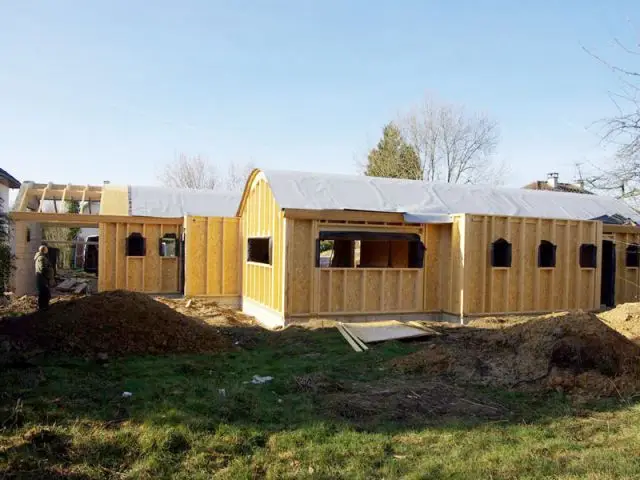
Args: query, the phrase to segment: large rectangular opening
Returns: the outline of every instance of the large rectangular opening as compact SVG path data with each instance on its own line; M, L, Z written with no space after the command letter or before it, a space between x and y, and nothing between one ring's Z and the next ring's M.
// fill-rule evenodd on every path
M340 232L320 232L316 247L316 267L323 268L422 268L424 263L424 256L425 248L418 234L383 232Z

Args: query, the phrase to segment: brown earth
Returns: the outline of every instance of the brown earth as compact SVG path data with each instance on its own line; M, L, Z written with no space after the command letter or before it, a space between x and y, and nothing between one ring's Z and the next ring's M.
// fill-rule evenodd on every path
M195 298L191 299L159 297L155 297L156 300L170 307L176 311L190 317L195 317L204 321L209 324L220 326L258 325L255 319L229 307L220 304L213 300L205 298Z
M446 376L459 383L469 383L510 388L550 388L586 396L629 395L640 391L640 347L593 315L579 312L540 316L527 319L519 318L511 322L498 319L484 319L473 321L467 326L441 329L445 333L432 341L427 347L410 355L393 360L392 365L400 371L433 376Z
M640 303L625 303L627 304L622 304L611 310L603 312L598 315L604 322L624 335L628 338L635 342L640 342Z
M186 316L144 294L122 291L113 291L66 301L59 301L51 305L49 311L32 313L17 317L7 317L0 320L0 339L3 353L19 352L23 353L52 352L84 356L118 356L132 354L151 354L205 352L219 351L231 348L232 340L218 329L197 319Z

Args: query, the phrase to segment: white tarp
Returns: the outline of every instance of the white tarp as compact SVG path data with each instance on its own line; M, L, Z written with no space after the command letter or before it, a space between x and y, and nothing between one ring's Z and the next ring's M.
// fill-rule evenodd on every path
M236 215L241 195L236 193L224 193L207 190L178 189L165 187L129 186L130 216L144 216L174 218L181 217L185 215L232 217Z
M457 185L351 175L329 174L317 174L300 172L268 170L264 172L280 208L290 208L316 210L353 210L406 213L417 216L424 215L448 215L461 213L585 220L589 220L605 215L620 215L640 223L640 215L623 202L610 197L593 195L474 185Z

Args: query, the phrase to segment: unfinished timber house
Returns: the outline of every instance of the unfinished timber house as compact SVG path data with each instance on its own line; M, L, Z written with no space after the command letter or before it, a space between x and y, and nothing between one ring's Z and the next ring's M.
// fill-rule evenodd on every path
M16 224L19 289L22 294L34 289L31 260L38 245L36 233L39 225L96 226L99 230L99 290L126 289L150 293L214 297L223 302L237 305L270 327L317 317L355 321L369 319L463 318L476 315L545 312L570 309L592 310L640 299L640 215L624 203L613 198L573 193L448 184L356 176L253 170L241 195L151 187L85 187L24 183L11 215ZM45 202L73 198L85 204L95 201L97 210L78 214L42 212Z

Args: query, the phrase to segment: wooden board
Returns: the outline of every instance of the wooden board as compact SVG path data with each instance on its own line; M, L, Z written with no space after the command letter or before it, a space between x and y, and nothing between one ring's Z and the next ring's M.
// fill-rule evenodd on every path
M596 269L581 269L578 262L578 250L581 243L595 243L601 249L601 233L599 222L473 215L465 215L464 282L464 314L469 315L502 312L550 311L577 308L588 310L596 308L600 294L600 259ZM512 245L512 263L510 268L491 267L489 254L492 242L502 237ZM538 247L543 240L549 241L556 246L556 266L552 268L538 268Z
M168 223L149 223L131 222L132 217L120 217L118 222L101 222L99 226L99 262L98 291L104 291L120 289L149 293L179 293L179 278L180 258L160 257L159 243L164 233L175 233L179 239L181 227L168 218ZM134 232L142 234L146 241L146 251L144 256L138 257L126 257L126 245L127 237Z
M356 323L351 323L345 325L352 334L356 336L365 343L373 343L383 341L398 339L410 338L433 335L431 332L423 328L419 328L397 321L393 320L391 321L370 322Z
M285 260L286 237L284 214L278 205L263 174L259 173L250 178L241 203L241 236L238 242L234 244L225 240L225 246L227 250L235 249L242 252L242 295L247 298L277 312L285 312L285 272L284 268ZM246 252L248 239L253 237L269 238L271 247L270 256L271 264L263 264L247 262ZM291 297L287 306L292 308L296 308Z
M213 297L240 296L241 257L242 253L238 247L240 235L240 220L236 218L186 216L185 221L185 296L204 296ZM167 268L171 265L166 259L162 259Z

